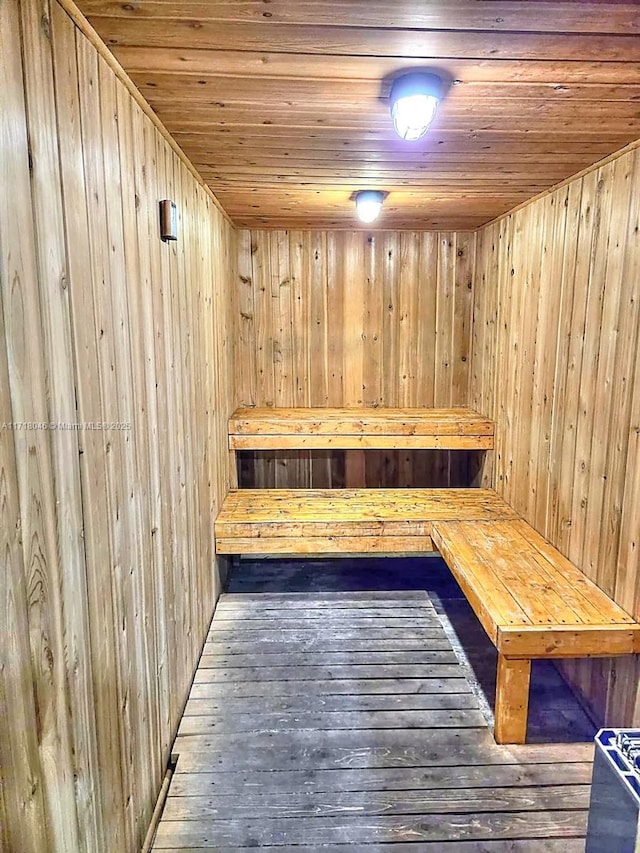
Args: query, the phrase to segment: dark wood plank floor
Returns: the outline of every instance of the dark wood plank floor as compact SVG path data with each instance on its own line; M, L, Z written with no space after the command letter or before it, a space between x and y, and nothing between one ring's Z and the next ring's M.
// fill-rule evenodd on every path
M583 851L591 769L593 728L552 666L534 673L529 741L557 741L513 747L496 746L489 727L495 657L462 596L439 559L347 561L243 561L236 565L227 593L219 602L174 748L179 759L153 849L166 851L241 850L338 850L513 851Z

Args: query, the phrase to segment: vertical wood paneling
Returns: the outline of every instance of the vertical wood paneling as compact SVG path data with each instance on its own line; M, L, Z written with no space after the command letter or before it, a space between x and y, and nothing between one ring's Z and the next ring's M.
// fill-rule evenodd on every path
M636 190L640 179L640 149L635 149L482 230L478 235L474 316L471 404L496 420L495 485L510 503L629 612L640 619L640 567L638 489L640 457L637 391L640 314L640 199ZM639 724L637 660L567 662L563 667L597 716L612 725Z
M62 197L62 185L56 136L49 133L49 128L57 126L52 51L44 22L48 20L47 4L31 3L22 5L23 53L32 59L25 66L25 87L32 168L32 208L37 238L38 280L49 285L39 289L46 363L57 367L47 373L50 419L58 423L76 420L73 343ZM92 710L96 701L93 684L92 660L85 666L78 665L89 645L90 637L87 616L88 604L84 543L82 537L82 499L79 467L68 462L78 458L79 449L77 433L58 431L51 434L55 482L61 578L62 621L67 660L74 663L67 672L76 782L75 786L80 838L103 835L103 817L94 806L101 793L96 735L92 720Z
M139 850L147 829L181 711L220 586L210 524L228 487L226 423L234 405L230 297L236 262L235 235L226 220L122 82L62 9L50 0L9 0L0 4L2 198L0 202L0 515L3 559L0 712L9 737L0 738L2 778L2 849L27 853L49 850L83 853ZM177 201L180 222L178 243L162 244L158 234L158 200L168 197ZM130 424L130 429L51 428L51 424ZM16 422L46 425L42 428L17 428Z
M47 430L13 430L19 504L20 543L22 547L24 596L27 605L26 624L29 648L23 648L19 665L31 671L31 681L25 701L35 702L29 721L36 719L43 810L36 818L42 826L41 846L68 850L79 849L78 813L74 801L74 764L70 726L62 600L62 571L56 503L56 487L51 439ZM12 422L41 423L49 422L48 364L39 293L39 254L31 188L28 118L25 90L28 85L20 60L21 29L19 5L5 3L2 7L3 41L2 60L8 84L3 93L3 187L12 187L12 192L2 192L0 219L2 226L2 303L8 367ZM19 729L25 724L20 720L13 721L12 691L9 684L7 730ZM22 842L18 823L9 839L17 850ZM29 797L29 791L8 791L18 802ZM53 289L60 285L59 279L48 283ZM21 643L23 638L8 637L9 641Z
M475 234L467 233L242 231L238 238L238 272L234 302L235 324L235 382L241 403L269 406L445 406L466 405L470 384ZM467 478L467 454L433 453L366 453L354 451L343 454L259 454L243 464L244 479L263 486L343 485L345 481L355 485L463 484Z
M4 779L12 785L2 784L2 849L10 850L13 842L19 838L27 851L34 851L48 843L49 831L43 818L45 814L43 776L38 750L38 731L29 635L27 586L25 582L24 559L22 546L17 472L13 435L4 429L0 434L0 528L2 532L2 548L3 570L0 579L0 590L2 606L2 678L0 682L0 713L6 722L16 719L20 725L13 731L13 737L0 737L0 764ZM12 420L10 388L3 313L0 311L0 418L4 424ZM1 33L10 33L7 17L0 6ZM9 175L3 171L3 179Z

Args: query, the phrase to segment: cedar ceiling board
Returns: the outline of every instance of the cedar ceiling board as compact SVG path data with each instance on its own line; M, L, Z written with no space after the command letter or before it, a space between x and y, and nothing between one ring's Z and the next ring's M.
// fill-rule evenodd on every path
M453 0L426 3L422 0L405 0L391 4L386 0L350 0L323 0L322 4L314 0L247 0L198 0L187 2L176 0L145 0L124 7L120 0L87 0L82 5L88 16L115 16L143 18L168 17L246 22L267 20L272 23L362 26L362 20L357 13L365 10L367 26L381 28L423 28L506 31L515 30L584 33L588 32L626 34L640 31L637 2L610 2L603 18L602 0L586 2L550 2L546 0L530 0L526 3L484 0Z
M640 3L467 0L428 3L412 0L391 4L384 0L297 0L192 0L132 0L80 0L79 5L238 225L248 227L357 228L351 193L367 187L389 192L378 228L474 229L640 137ZM450 85L427 138L411 145L395 138L388 113L388 92L394 75L415 66L437 70Z
M162 62L158 64L158 48L143 46L111 45L112 52L131 73L168 72L217 75L228 77L239 76L257 79L264 77L290 80L297 79L348 81L384 81L398 71L398 59L394 57L347 56L341 55L305 55L303 62L296 54L231 50L163 48ZM615 62L594 60L565 62L561 60L554 61L441 58L438 62L439 67L451 80L460 79L465 85L473 82L536 83L550 83L554 85L612 83L636 84L640 82L640 65L621 61ZM402 57L403 68L420 67L424 64L424 58Z
M301 103L315 110L332 105L366 110L377 103L385 114L392 81L376 78L369 80L341 80L318 78L291 78L284 87L282 78L267 76L231 76L222 74L148 70L144 72L131 71L133 78L142 93L166 98L187 96L195 100L221 99L227 102L252 102L280 104ZM454 104L471 106L480 100L483 104L515 99L542 100L547 104L589 101L598 105L604 101L640 101L640 83L570 83L561 85L551 82L514 83L510 82L471 82L455 81L448 92L447 103L450 108Z
M323 55L327 54L402 57L429 57L432 62L441 58L482 59L510 59L604 61L632 62L640 60L640 45L637 35L612 35L604 33L573 34L512 31L504 32L375 28L361 25L356 27L272 23L268 21L249 22L219 21L214 18L202 19L151 17L138 19L131 15L124 17L91 16L90 20L107 44L156 47L201 48L219 50L238 49L249 51ZM360 21L366 18L366 4L361 4ZM605 5L602 20L607 17Z
M494 155L505 153L518 156L529 153L533 156L546 151L562 155L578 152L585 154L595 151L607 151L622 138L620 134L603 131L598 134L586 134L576 139L569 135L557 135L551 140L547 134L532 130L526 134L504 131L494 132L475 129L466 134L447 131L429 133L418 146L407 147L390 129L385 131L371 130L346 138L343 131L330 128L300 129L292 128L284 141L278 128L263 127L238 129L223 126L206 128L199 132L195 130L176 131L176 139L203 145L210 139L222 150L245 148L255 154L259 153L256 143L260 141L260 149L281 147L281 151L299 149L319 152L338 149L351 153L366 151L383 151L394 157L421 154L427 156L434 152L452 152L453 157L459 153L491 151Z
M486 151L475 153L461 153L454 156L445 152L434 152L428 155L421 153L403 155L401 161L394 160L390 152L380 151L366 151L338 150L324 151L261 146L261 151L241 150L226 147L218 152L215 163L205 163L210 154L207 143L196 141L190 143L192 152L196 152L204 163L211 166L230 165L256 166L262 164L289 164L291 156L299 163L325 164L329 159L338 164L354 162L361 163L379 164L381 168L390 169L409 164L425 168L440 164L459 167L461 163L481 163L486 169L494 165L521 168L530 164L537 166L558 164L567 159L565 155L551 153L511 155L506 159ZM580 161L585 160L589 155L576 152L570 156Z

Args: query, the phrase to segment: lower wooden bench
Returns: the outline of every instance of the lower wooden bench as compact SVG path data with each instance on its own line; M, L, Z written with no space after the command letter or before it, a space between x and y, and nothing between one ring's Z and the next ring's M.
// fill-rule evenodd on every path
M498 652L498 666L495 713L495 738L498 743L524 743L526 736L531 660L545 658L607 657L640 652L640 626L544 538L521 518L483 522L466 520L437 522L432 527L432 539L460 586Z
M216 552L220 554L300 555L375 553L422 553L434 550L431 535L432 524L438 520L466 518L479 520L514 518L517 514L494 491L482 489L256 489L232 490L225 500L215 523Z
M233 490L225 500L215 524L217 554L306 555L403 554L439 550L498 651L498 665L494 736L499 743L523 743L526 737L531 659L622 655L640 652L640 625L522 519L491 489L420 489L270 490Z

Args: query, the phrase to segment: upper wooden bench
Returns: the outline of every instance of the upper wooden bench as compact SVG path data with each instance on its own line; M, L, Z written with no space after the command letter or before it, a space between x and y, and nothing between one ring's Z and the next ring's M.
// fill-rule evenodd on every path
M238 408L229 420L229 450L286 449L388 449L392 448L413 449L489 449L493 447L493 422L469 408L446 409L390 408Z

